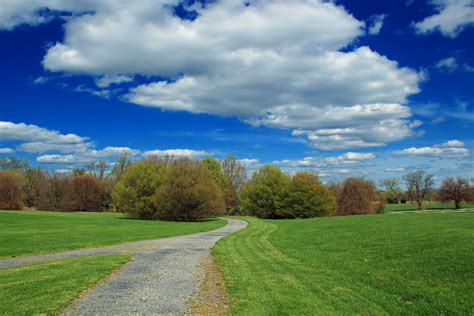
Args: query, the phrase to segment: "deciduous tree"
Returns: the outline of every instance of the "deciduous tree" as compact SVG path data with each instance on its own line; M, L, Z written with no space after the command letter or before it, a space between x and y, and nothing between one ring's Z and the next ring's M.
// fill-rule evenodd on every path
M427 174L423 171L419 170L414 172L406 174L403 178L405 182L407 187L408 195L416 202L418 211L422 209L423 201L428 195L432 192L434 184L433 175L431 174Z
M439 195L442 201L453 201L457 210L460 206L461 202L469 199L470 189L469 181L466 179L461 177L453 178L449 178L444 179L439 190Z

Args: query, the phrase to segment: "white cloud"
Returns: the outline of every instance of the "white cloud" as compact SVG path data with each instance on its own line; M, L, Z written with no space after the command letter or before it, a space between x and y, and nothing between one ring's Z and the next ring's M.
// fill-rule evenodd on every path
M89 139L73 134L62 134L54 130L50 130L33 125L29 125L22 123L17 123L2 121L0 121L0 141L14 141L37 142L42 142L50 144L77 144L86 142Z
M95 80L96 81L96 85L101 88L106 88L110 86L110 85L131 82L133 81L133 77L121 75L105 75Z
M50 80L50 78L42 76L40 76L36 78L32 81L36 85L42 85L46 83Z
M470 150L464 147L465 145L464 143L458 140L450 140L450 141L440 144L429 147L413 147L393 152L397 156L424 156L442 158L461 158L470 156Z
M450 140L440 145L442 147L464 147L465 145L464 143L458 140Z
M261 165L259 160L257 159L253 159L246 158L242 159L237 160L248 169L254 169L260 166Z
M204 151L199 150L183 149L169 149L165 150L159 150L145 151L142 155L146 157L151 156L165 156L184 157L193 157L211 155L211 153Z
M0 148L0 154L10 154L15 153L15 150L14 150L10 148Z
M368 33L371 35L375 35L379 34L383 26L385 18L386 18L386 14L379 14L381 15L376 15L372 16L370 20L371 24L368 28Z
M418 33L424 34L432 32L437 30L445 36L453 38L458 36L463 29L474 24L474 5L472 0L433 0L429 2L435 7L436 14L428 17L421 21L414 24L415 28Z
M451 72L457 69L459 65L455 57L448 57L448 58L442 59L436 64L436 67L439 69Z
M68 155L62 155L54 154L52 155L44 155L37 157L37 161L41 163L54 164L77 164L86 163L92 161L89 159L84 157L80 157L72 154Z
M167 78L160 81L153 81L133 87L124 98L132 103L169 110L237 117L252 124L293 130L307 137L312 146L324 149L355 148L380 146L410 136L413 128L410 110L405 104L410 95L419 92L418 84L425 77L420 73L403 67L367 47L351 48L357 37L364 35L365 23L356 19L342 7L332 2L316 0L271 0L265 1L223 0L191 7L199 14L194 21L180 19L169 10L178 0L120 2L108 0L85 0L69 1L38 0L36 7L45 6L51 9L89 13L70 17L65 24L65 39L48 49L42 63L47 70L103 77L96 82L101 88L138 76ZM111 97L111 91L79 87L78 90L105 97ZM385 16L376 16L368 32L379 32ZM345 119L339 118L345 111L349 112ZM37 12L21 7L26 12ZM317 119L322 113L325 120Z

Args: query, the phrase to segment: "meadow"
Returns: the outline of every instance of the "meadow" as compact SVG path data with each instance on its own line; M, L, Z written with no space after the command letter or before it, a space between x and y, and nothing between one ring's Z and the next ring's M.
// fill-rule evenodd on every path
M129 260L129 255L113 254L111 255L103 255L64 260L53 261L10 269L0 269L0 315L58 315L65 309L84 291L90 288Z
M195 222L148 221L132 219L121 213L104 213L82 212L71 213L32 211L0 211L0 257L9 257L30 254L43 253L114 244L125 242L174 236L194 233L212 230L224 226L226 222L218 219Z
M386 204L385 207L385 212L402 211L416 211L417 209L416 205L414 204L406 203L408 204ZM426 210L454 210L455 208L454 204L452 203L428 203L430 202L423 204L423 209ZM470 203L463 203L460 208L463 209L465 208L470 209L474 209L474 204Z
M472 267L474 260L474 213L446 213L426 214L406 213L400 215L390 214L319 218L304 220L264 220L248 217L249 227L218 242L213 252L222 273L229 296L230 312L234 315L325 315L350 313L355 314L421 314L425 315L440 314L473 315L474 309L474 273Z

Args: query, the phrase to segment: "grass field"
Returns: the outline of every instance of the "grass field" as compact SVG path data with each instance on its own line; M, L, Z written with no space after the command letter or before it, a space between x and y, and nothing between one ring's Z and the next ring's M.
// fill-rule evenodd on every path
M402 215L392 214L321 218L306 220L261 220L248 217L249 227L218 242L213 252L221 269L229 295L230 310L233 315L294 315L367 314L472 315L474 311L474 213L448 213L426 214L407 213Z
M147 221L128 219L123 214L109 213L69 213L26 211L0 211L0 257L14 256L37 253L41 253L112 244L116 243L188 234L212 230L225 225L225 220L213 220L191 223L155 221Z
M57 315L66 308L82 292L95 284L129 260L128 255L114 255L104 255L56 261L17 268L0 270L0 315Z
M417 208L415 204L386 204L385 207L385 212L396 211L413 211L417 210ZM446 203L432 204L428 203L423 205L423 209L428 210L449 209L455 209L455 207L453 203ZM474 208L474 204L463 203L460 208Z

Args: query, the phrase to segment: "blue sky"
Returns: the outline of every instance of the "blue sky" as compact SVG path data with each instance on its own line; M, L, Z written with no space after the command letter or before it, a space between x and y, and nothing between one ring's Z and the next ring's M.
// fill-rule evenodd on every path
M114 161L119 153L128 152L137 159L143 156L164 154L223 157L231 152L253 169L264 163L274 163L289 172L312 169L327 181L354 175L377 179L402 175L417 168L432 172L440 179L446 176L474 176L472 155L474 115L474 7L472 0L351 1L285 0L257 1L208 1L148 0L125 4L107 0L47 0L31 1L3 0L0 12L0 156L26 158L33 164L53 170L68 170L94 160Z

